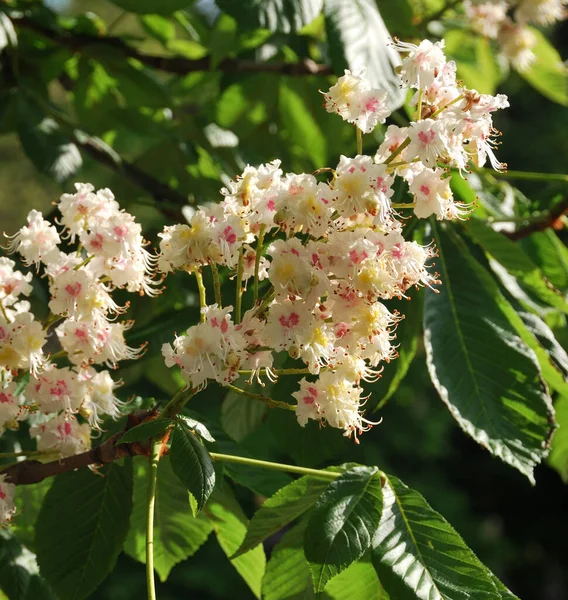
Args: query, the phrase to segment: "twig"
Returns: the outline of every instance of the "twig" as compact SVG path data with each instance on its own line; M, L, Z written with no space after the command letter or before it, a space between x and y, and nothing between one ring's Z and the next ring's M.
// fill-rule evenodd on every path
M153 415L154 411L146 411L137 415L131 415L124 430L114 435L100 445L93 449L76 455L45 463L35 460L27 460L12 465L2 472L10 483L18 485L27 485L37 483L49 477L95 464L104 465L127 456L148 455L149 450L147 446L137 443L115 445L125 432L147 418Z
M536 232L545 230L554 225L555 222L563 216L568 213L568 196L551 208L547 213L543 214L541 218L522 227L513 232L502 232L505 236L514 241L522 239Z

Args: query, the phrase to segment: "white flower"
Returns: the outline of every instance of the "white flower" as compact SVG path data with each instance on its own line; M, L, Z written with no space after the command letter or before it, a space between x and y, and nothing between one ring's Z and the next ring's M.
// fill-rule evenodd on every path
M81 424L72 416L68 416L61 414L41 423L35 425L30 428L30 436L37 438L37 449L41 452L52 452L58 455L62 458L80 453L89 450L91 446L91 427L88 423Z
M339 214L345 217L353 217L363 213L378 217L378 222L385 224L390 220L390 199L394 192L391 187L393 182L393 177L387 173L387 166L374 164L370 156L358 156L352 159L341 156L336 172L336 178L334 182L334 188L337 193L336 207Z
M75 187L77 191L75 194L62 194L58 206L62 216L61 223L67 228L72 243L78 234L95 226L100 222L110 218L119 211L119 206L110 190L106 189L100 190L94 193L94 187L90 184L75 183Z
M556 21L564 19L567 15L566 8L566 0L521 0L518 5L515 11L515 17L516 21L522 24L533 22L540 25L550 25Z
M338 79L337 83L324 94L325 102L325 107L328 112L336 113L349 123L353 123L365 133L371 133L378 123L384 123L391 112L388 103L388 95L386 91L379 89L372 89L368 82L361 76L345 69L345 74Z
M27 411L21 406L23 399L23 394L17 395L16 392L19 384L13 381L11 381L4 384L4 387L0 387L0 430L4 429L7 423L15 420L19 420L27 416Z
M418 157L424 165L431 168L436 166L438 158L446 154L448 150L448 140L443 128L443 124L438 121L430 119L425 119L419 122L412 122L409 131L409 136L411 141L408 147L408 155L414 157Z
M26 266L33 264L38 265L40 262L49 263L51 257L57 250L57 246L60 242L59 236L55 227L43 218L42 213L36 210L31 210L27 217L28 226L22 227L18 233L12 236L8 248L9 252L19 252Z
M22 295L27 296L31 293L32 289L30 282L32 279L32 274L28 272L25 276L21 271L14 271L15 262L5 257L0 257L0 300L5 308L17 301L18 297Z
M176 337L172 346L168 344L161 346L167 367L178 365L182 370L184 377L189 380L193 388L205 388L208 379L212 379L224 386L238 378L238 370L242 361L245 357L245 339L242 331L236 329L230 317L231 307L220 309L215 305L204 308L205 322L189 328L184 336Z
M402 80L408 87L415 88L426 88L431 85L438 74L443 68L446 62L446 58L443 51L444 45L444 40L434 43L428 40L424 40L417 46L410 43L399 42L393 46L401 53L408 53L408 56L402 60L401 76Z
M56 413L62 411L76 412L82 404L86 394L86 388L75 372L66 367L61 369L54 366L45 370L35 378L31 378L27 388L27 398L29 402L37 405L40 412L44 414Z
M46 340L46 334L41 324L34 319L34 315L29 312L20 312L15 314L12 323L4 325L0 324L0 363L11 369L29 369L33 376L41 371L46 360L42 350Z
M464 3L464 9L468 20L473 30L488 38L495 39L498 35L499 29L501 24L505 19L509 8L508 3L503 1L485 2L478 3L467 0Z
M498 40L500 44L502 53L511 63L515 69L522 72L529 68L536 58L532 50L537 42L536 36L528 28L518 25L508 19L504 21L500 30Z
M415 203L414 212L417 217L422 218L426 218L434 214L439 221L446 218L448 207L452 201L453 197L450 187L450 178L442 179L443 170L438 168L434 170L425 169L415 177L409 186L410 191L415 195Z

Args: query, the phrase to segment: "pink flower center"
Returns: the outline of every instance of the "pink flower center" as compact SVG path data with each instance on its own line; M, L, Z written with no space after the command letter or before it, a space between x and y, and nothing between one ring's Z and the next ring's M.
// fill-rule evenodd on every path
M73 283L75 284L69 284L65 286L65 290L69 296L77 298L79 295L81 291L82 287L81 283L77 282Z
M432 143L436 135L434 131L430 130L431 131L420 131L418 134L418 139L425 145Z
M4 392L0 392L0 403L3 404L10 404L12 401L12 396Z
M298 313L291 313L287 318L284 314L280 316L279 321L282 327L289 329L296 327L299 323L300 319Z

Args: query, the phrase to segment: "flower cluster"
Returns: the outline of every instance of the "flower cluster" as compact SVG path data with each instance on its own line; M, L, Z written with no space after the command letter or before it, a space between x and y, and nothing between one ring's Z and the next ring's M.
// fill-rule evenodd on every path
M132 323L115 320L127 309L117 305L111 297L116 288L156 295L155 283L152 279L156 259L146 250L140 227L129 213L122 211L109 190L94 191L91 185L77 184L76 194L64 194L59 203L61 232L35 209L28 214L28 223L9 239L8 250L19 254L25 266L34 266L37 273L41 269L48 282L50 315L44 323L37 320L26 297L31 295L33 274L17 270L15 261L0 256L0 431L18 428L18 421L29 419L31 436L36 438L38 451L57 457L64 457L89 449L92 428L98 429L102 415L118 416L120 403L114 394L117 384L107 370L96 370L94 365L116 366L120 360L138 358L142 349L128 348L123 334ZM10 514L8 499L13 496L9 482L0 482L0 520ZM78 249L66 253L60 248L62 238L72 243L78 241ZM58 366L57 357L65 357L70 366ZM45 349L51 345L58 352L50 356Z
M399 72L404 85L414 90L418 119L407 127L389 126L375 156L342 157L326 181L314 174L283 173L278 160L258 167L247 166L242 175L222 190L223 201L196 209L186 224L167 227L162 231L158 267L164 273L180 269L197 274L202 307L201 322L162 348L167 366L179 366L184 377L195 390L204 387L210 379L227 386L244 374L272 379L286 371L305 374L295 394L297 419L302 427L311 419L344 430L345 435L355 437L372 424L361 415L365 396L360 383L378 378L383 364L397 357L393 333L401 316L388 310L383 300L405 297L410 287L438 283L428 269L435 249L405 239L399 211L411 208L419 219L434 215L439 219L461 218L471 210L453 199L449 183L449 168L465 171L469 162L482 166L488 160L497 170L503 167L493 155L492 111L508 106L506 96L486 96L457 85L455 64L446 60L441 43L422 42L419 46L399 43L396 47L407 55ZM325 107L366 133L389 116L387 92L373 88L359 75L347 71L325 95ZM218 284L213 305L208 305L200 271L210 265L215 279L221 266L236 280L235 306L222 306ZM404 179L412 195L412 202L392 203L396 178ZM302 363L297 369L274 370L274 356L281 352ZM243 291L252 287L252 306L242 315Z
M527 24L533 23L537 25L549 25L559 20L565 19L568 14L566 0L522 0L515 2L500 0L465 0L464 5L464 10L470 24L475 31L488 38L496 40L502 53L517 70L522 71L527 69L536 58L532 50L537 43L537 39Z

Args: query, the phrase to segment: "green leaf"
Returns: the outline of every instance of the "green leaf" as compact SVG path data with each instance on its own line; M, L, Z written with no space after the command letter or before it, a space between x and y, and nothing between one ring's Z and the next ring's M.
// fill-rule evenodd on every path
M516 277L519 285L541 301L568 314L568 303L565 297L559 291L554 289L550 283L546 281L544 275L528 255L514 242L501 233L497 232L479 219L470 219L467 224L467 231L489 256L499 263L512 275Z
M18 131L21 143L25 153L39 171L52 177L58 182L62 182L74 174L82 166L82 158L76 145L67 137L61 133L59 125L51 118L46 116L38 107L22 96L18 103Z
M536 59L528 69L519 72L522 77L532 86L549 99L564 106L568 106L568 67L562 62L562 58L558 52L547 39L542 32L535 28L529 27L530 32L536 37L537 43L531 50L535 54Z
M19 542L9 530L0 530L0 587L9 600L57 600L45 582L38 574L38 568L35 555ZM24 488L29 486L21 486Z
M494 94L501 75L498 64L488 39L480 36L472 35L470 31L462 29L448 31L443 35L446 45L445 50L448 56L456 61L458 70L458 77L463 80L468 87L486 94Z
M172 419L161 418L157 418L142 423L130 429L118 440L118 444L128 443L148 440L151 438L157 437L165 433L174 422Z
M247 29L262 28L274 32L289 33L296 32L313 21L322 10L323 0L217 0L217 5L226 13L235 18L239 26Z
M326 0L324 4L325 23L328 40L330 58L335 71L338 75L342 75L344 69L356 69L362 66L366 68L365 77L373 87L379 87L388 91L391 108L399 108L405 101L405 92L400 89L400 81L393 69L401 64L400 55L392 46L392 41L377 7L375 0Z
M48 478L38 483L30 485L19 486L15 499L17 511L11 522L12 528L18 540L31 550L34 550L34 542L36 522L45 496L51 486L52 482L52 478Z
M424 322L428 369L432 380L441 397L460 426L479 443L507 463L515 467L534 482L533 469L547 453L547 442L552 430L553 412L534 352L521 340L508 314L511 309L491 275L471 256L465 242L450 229L444 230L433 224L439 255L437 264L443 283L437 292L426 290Z
M376 467L357 466L345 472L332 482L317 503L309 520L304 534L304 551L310 566L315 591L319 593L323 590L330 579L341 572L358 559L368 550L378 527L382 509L382 497L381 482Z
M341 573L330 581L321 597L326 600L348 600L359 599L389 600L389 596L383 588L377 576L376 571L373 566L369 552L362 559L354 563Z
M315 504L330 483L330 480L318 479L307 476L303 476L281 489L274 495L267 499L254 515L250 522L245 539L237 552L240 555L263 541L303 514Z
M551 283L556 287L564 292L568 292L568 249L562 242L554 231L549 229L544 232L536 232L520 241L520 245L539 267Z
M268 408L265 404L232 391L229 392L223 401L221 409L221 423L226 433L237 442L241 441L261 426L267 412Z
M302 154L307 154L311 160L314 168L319 168L325 165L327 160L326 139L316 120L308 109L306 101L301 95L299 86L290 78L282 78L279 90L279 107L282 123L292 142Z
M304 553L303 546L304 534L307 521L303 520L285 533L280 541L275 547L266 566L266 570L262 585L262 596L264 600L312 600L316 598L313 587L309 566Z
M96 475L86 468L56 476L44 502L37 521L36 536L37 557L42 575L62 600L80 600L89 596L112 570L126 538L132 505L132 465L129 459L123 466L113 463L103 468Z
M461 537L441 515L432 509L419 493L409 488L396 478L390 475L383 488L384 505L380 525L373 543L372 559L382 585L392 598L398 600L414 600L418 598L432 600L500 600L500 596L487 569L467 546Z
M169 19L163 16L155 14L148 14L140 17L139 20L144 30L152 37L165 45L171 40L175 38L176 33L175 24Z
M490 573L492 581L496 587L500 595L501 600L521 600L509 590L495 575L491 574Z
M423 302L424 302L423 294L419 292L408 302L401 307L399 301L395 306L402 309L404 319L399 322L396 329L396 342L398 346L398 357L393 361L384 365L384 369L379 380L367 387L371 395L368 405L368 409L376 410L382 407L397 390L399 386L404 379L415 356L422 329ZM394 307L391 302L389 308Z
M553 333L543 320L539 316L518 309L512 321L522 321L516 328L523 340L536 354L544 379L549 386L561 394L568 396L568 384L566 380L568 371L568 356L555 338Z
M204 544L212 530L211 526L203 516L192 517L188 493L171 468L169 456L163 456L159 462L155 508L154 541L154 567L161 581L166 581L171 570L175 565L191 556ZM133 508L129 532L123 549L128 555L142 563L146 563L146 522L147 500L148 460L137 456L134 460L135 475L134 480Z
M206 426L202 423L194 419L184 415L177 415L176 419L184 423L191 430L200 437L205 440L209 442L215 442L215 440L211 434Z
M211 457L200 441L191 431L183 421L177 421L173 434L170 454L172 469L196 501L196 507L195 514L203 509L215 485L215 472Z
M565 483L568 483L568 396L559 396L555 403L556 418L559 426L552 439L551 452L548 461L549 465L559 473Z
M207 505L205 512L216 534L219 544L228 557L232 557L244 540L248 522L239 504L227 489L222 493L217 490L212 495L210 501ZM266 558L262 545L258 545L244 554L234 558L229 558L232 564L250 588L257 598L261 598L261 585L266 563Z
M191 4L191 0L111 0L113 3L127 11L139 14L148 14L152 13L164 15L169 15L181 9L187 8Z

